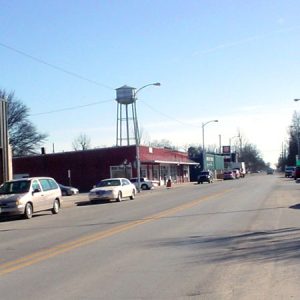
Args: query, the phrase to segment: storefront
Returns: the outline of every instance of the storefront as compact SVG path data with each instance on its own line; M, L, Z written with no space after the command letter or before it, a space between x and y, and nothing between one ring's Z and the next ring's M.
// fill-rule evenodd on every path
M93 149L89 150L58 153L44 154L14 158L13 163L14 177L19 177L23 174L27 174L27 176L50 176L56 179L60 183L67 185L72 185L78 188L82 191L88 191L91 187L102 179L112 177L122 177L129 178L137 176L136 146L125 146L123 147L117 147ZM190 171L189 166L198 164L189 159L187 153L164 148L157 148L145 146L140 146L140 176L145 177L157 181L160 185L165 184L166 180L170 179L175 183L181 183L190 181Z

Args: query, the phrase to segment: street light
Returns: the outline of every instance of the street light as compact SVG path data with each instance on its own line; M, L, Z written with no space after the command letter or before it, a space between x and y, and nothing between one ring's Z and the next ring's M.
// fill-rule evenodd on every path
M232 139L236 138L240 138L240 135L236 135L238 136L234 136L230 138L229 137L229 142L230 150L231 152L231 143ZM235 146L235 148L236 148L236 147Z
M205 145L204 140L205 142L204 131L204 127L208 124L214 122L218 122L218 120L212 120L208 121L204 123L202 123L202 147L203 151L202 149L203 153L203 168L205 171L206 164L204 163L205 159Z
M136 109L136 105L134 106L135 114L135 123L136 121L135 128L135 133L136 151L136 156L137 174L137 178L138 184L137 191L140 192L140 153L139 148L140 142L140 138L138 126L137 114ZM160 86L162 85L158 82L154 83L147 84L136 90L134 94L134 101L138 100L137 99L137 94L143 89L149 86Z
M214 122L218 122L218 120L211 120L205 123L202 123L202 147L204 152L204 145L205 147L204 139L205 141L204 134L204 127L208 124Z

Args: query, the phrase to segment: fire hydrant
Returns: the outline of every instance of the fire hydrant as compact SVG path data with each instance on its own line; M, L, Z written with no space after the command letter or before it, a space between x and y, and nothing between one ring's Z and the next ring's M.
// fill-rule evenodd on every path
M168 179L166 187L169 188L171 188L172 182L171 184L171 179Z

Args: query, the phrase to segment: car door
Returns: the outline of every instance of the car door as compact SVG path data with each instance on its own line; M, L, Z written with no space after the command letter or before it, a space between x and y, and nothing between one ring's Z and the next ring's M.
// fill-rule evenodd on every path
M40 184L38 180L36 179L34 179L31 184L31 189L30 191L32 195L32 199L33 207L34 211L39 211L44 209L44 193Z
M51 184L47 178L41 178L43 179L39 179L40 183L41 187L42 185L43 194L42 192L43 197L41 205L43 208L43 210L51 209L53 206L54 199L53 198L53 189L51 185Z
M123 193L123 197L127 197L131 196L131 186L130 182L126 179L122 179L122 185Z

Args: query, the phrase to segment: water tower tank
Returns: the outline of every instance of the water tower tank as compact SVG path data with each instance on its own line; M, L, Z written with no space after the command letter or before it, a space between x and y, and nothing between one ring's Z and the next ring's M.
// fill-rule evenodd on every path
M135 88L125 85L121 87L116 89L116 94L117 96L116 101L121 104L131 104L136 100L135 97Z

